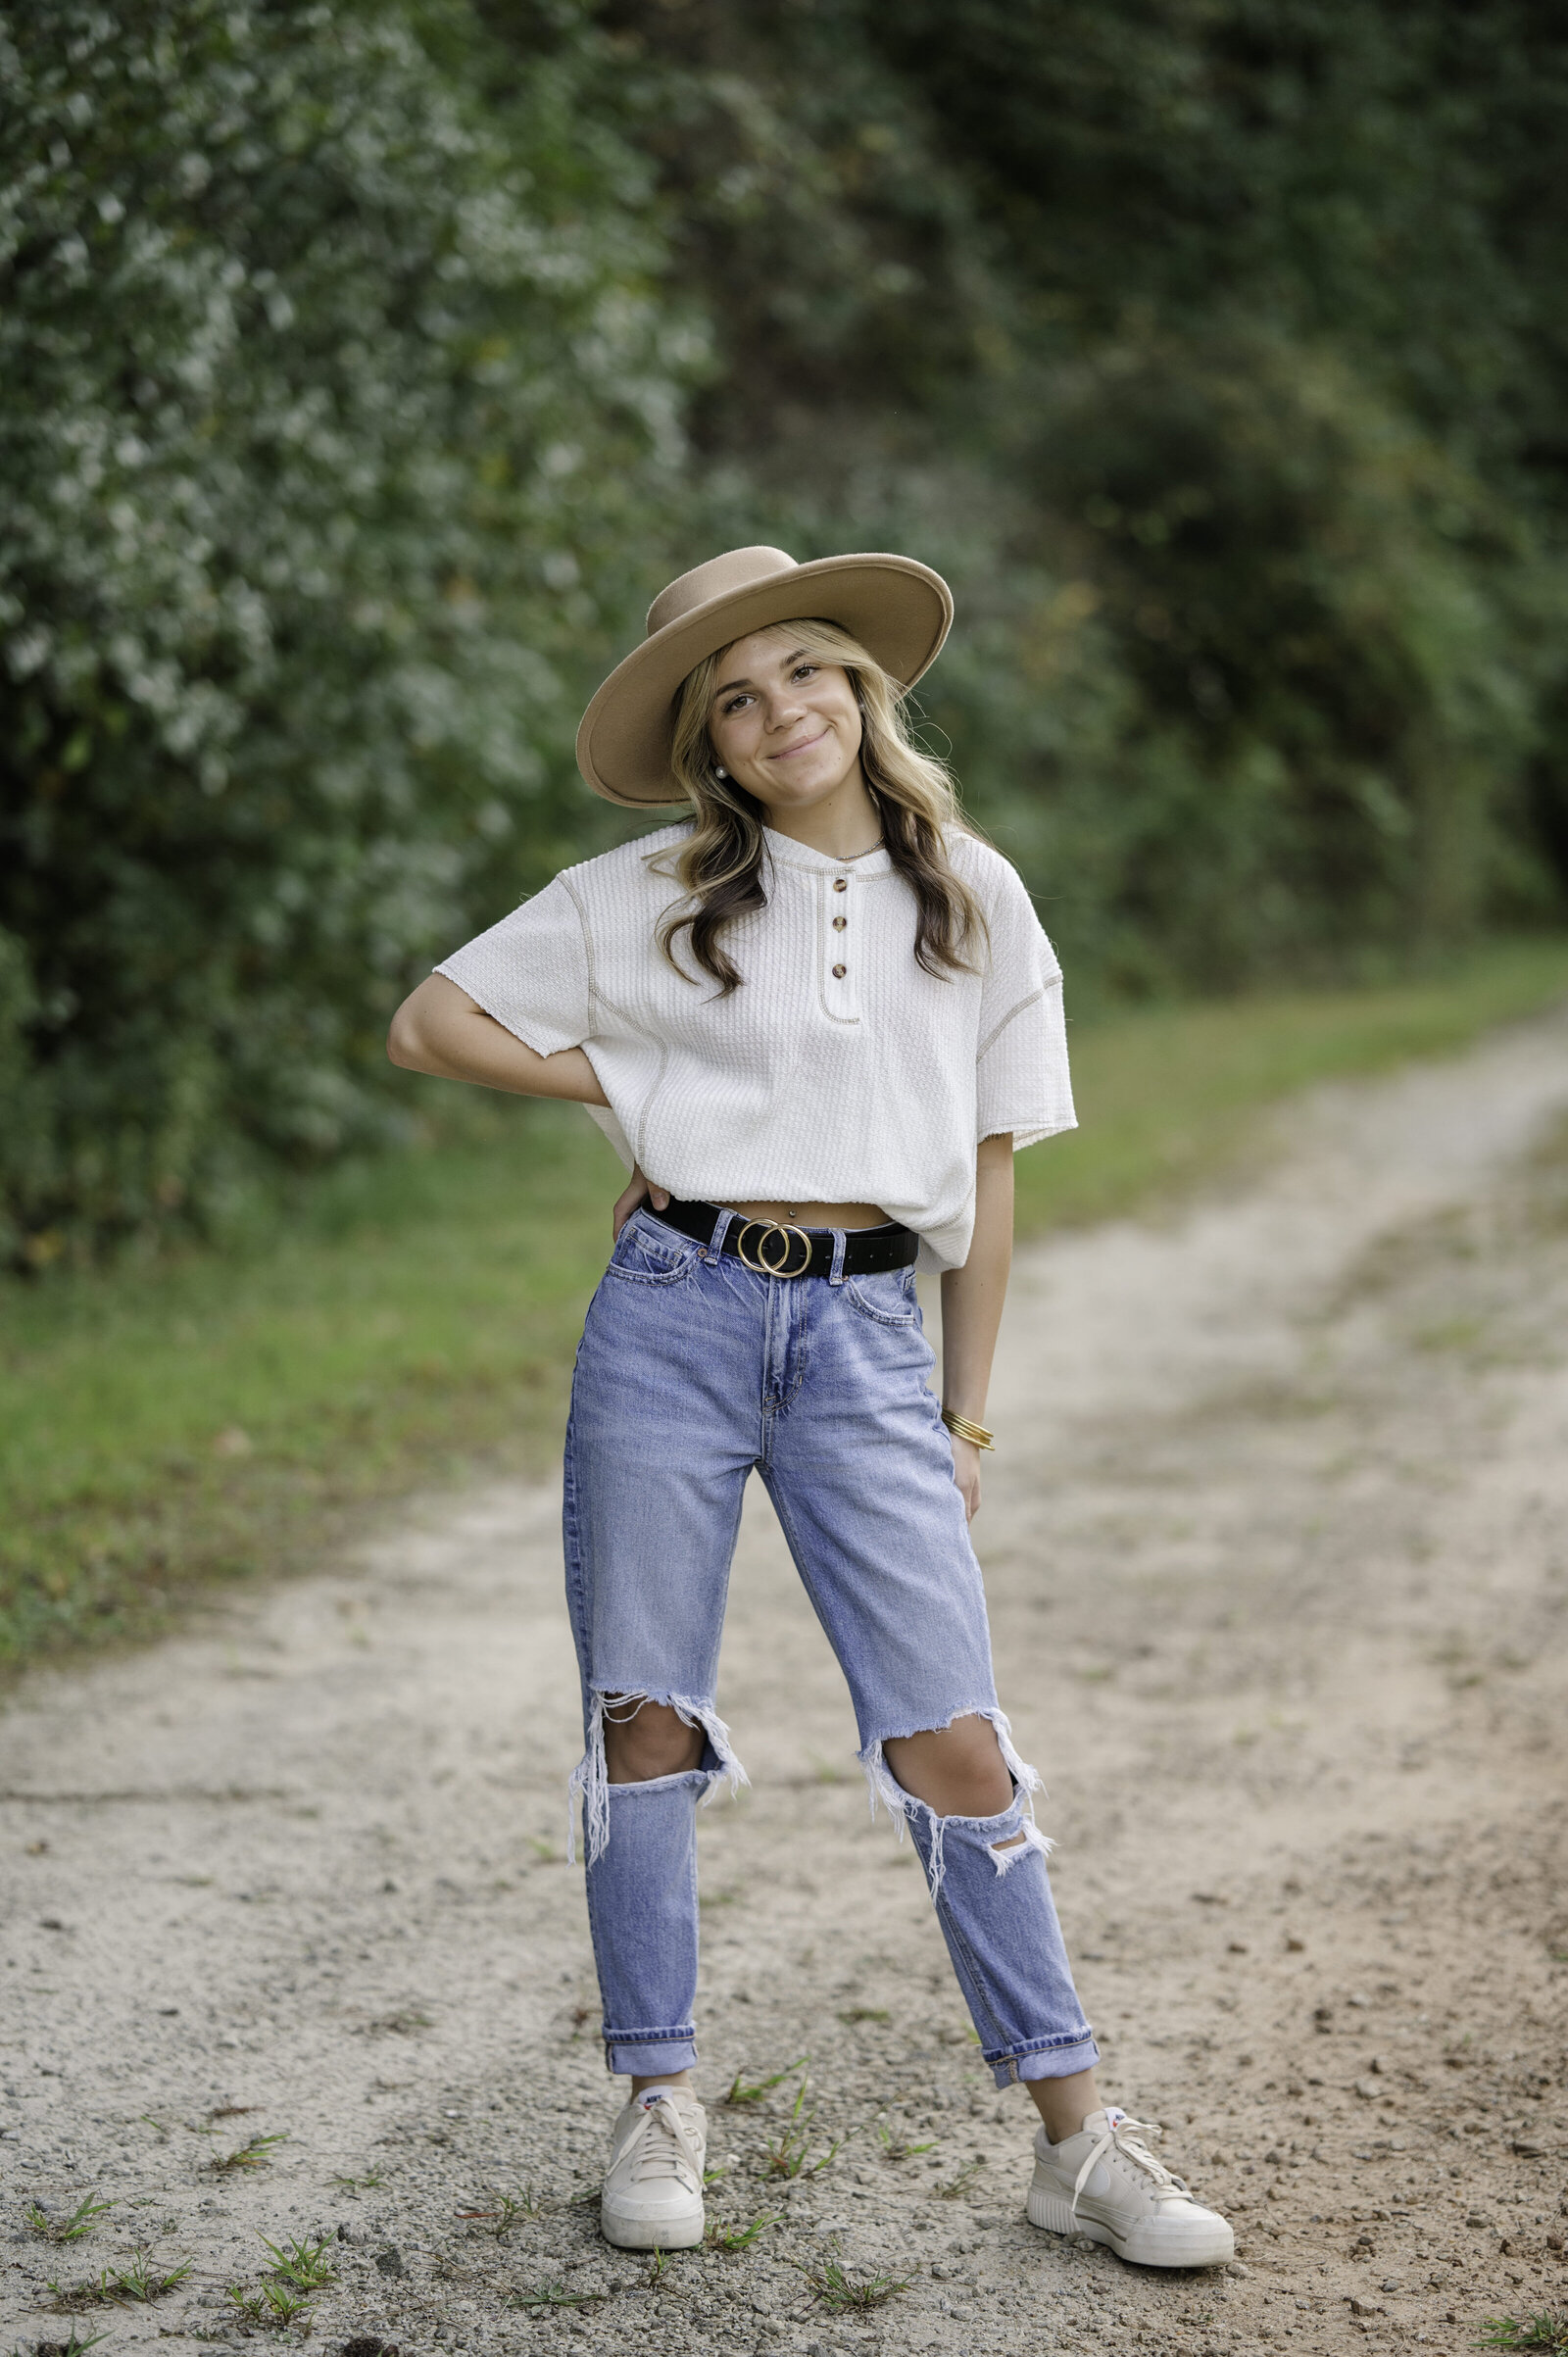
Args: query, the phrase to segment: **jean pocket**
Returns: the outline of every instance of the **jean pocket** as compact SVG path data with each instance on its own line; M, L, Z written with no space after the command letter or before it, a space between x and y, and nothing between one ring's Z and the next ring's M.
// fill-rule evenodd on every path
M622 1228L606 1274L641 1285L672 1285L687 1276L695 1265L700 1252L695 1242L635 1213Z
M919 1313L914 1269L910 1267L851 1278L845 1281L843 1290L853 1307L878 1324L906 1327L916 1323Z

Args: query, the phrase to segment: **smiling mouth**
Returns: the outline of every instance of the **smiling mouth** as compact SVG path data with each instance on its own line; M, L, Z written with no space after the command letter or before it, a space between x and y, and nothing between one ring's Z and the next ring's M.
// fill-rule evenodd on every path
M825 728L811 738L787 748L765 758L771 761L793 758L822 741L829 732Z

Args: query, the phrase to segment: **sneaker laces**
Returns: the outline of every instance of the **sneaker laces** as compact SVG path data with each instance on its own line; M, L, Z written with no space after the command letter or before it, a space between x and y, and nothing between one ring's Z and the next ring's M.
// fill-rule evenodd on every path
M662 2094L645 2108L615 2159L615 2172L626 2169L629 2181L634 2184L660 2178L673 2178L691 2191L701 2191L704 2163L689 2138L676 2102Z
M1080 2196L1097 2163L1109 2151L1126 2159L1150 2180L1149 2190L1155 2204L1192 2198L1190 2188L1182 2179L1167 2169L1139 2138L1161 2138L1164 2130L1158 2124L1139 2122L1124 2114L1110 2117L1107 2126L1098 2137L1078 2173L1069 2217L1075 2221Z

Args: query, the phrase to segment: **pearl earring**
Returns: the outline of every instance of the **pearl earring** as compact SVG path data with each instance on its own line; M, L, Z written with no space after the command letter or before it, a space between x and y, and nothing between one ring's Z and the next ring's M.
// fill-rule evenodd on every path
M715 765L715 774L718 780L727 780L729 772L721 762Z

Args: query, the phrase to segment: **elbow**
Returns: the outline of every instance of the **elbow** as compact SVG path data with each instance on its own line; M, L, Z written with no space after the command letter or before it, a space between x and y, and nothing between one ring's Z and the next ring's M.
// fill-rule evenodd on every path
M424 1068L416 1019L411 1014L411 1003L406 1001L394 1014L387 1034L386 1051L389 1060L397 1067L415 1070Z

